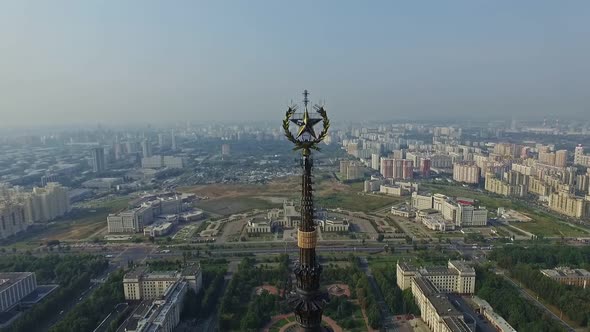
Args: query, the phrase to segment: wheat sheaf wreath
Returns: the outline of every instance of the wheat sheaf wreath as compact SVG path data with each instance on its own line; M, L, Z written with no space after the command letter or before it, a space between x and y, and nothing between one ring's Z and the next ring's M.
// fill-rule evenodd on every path
M330 124L327 114L323 106L314 106L317 112L322 118L323 126L322 130L316 139L308 141L303 141L297 140L289 129L290 125L290 121L296 110L297 109L293 107L289 107L285 114L285 118L283 121L283 128L286 136L288 140L295 144L296 146L293 150L309 149L313 149L319 152L320 148L316 145L324 140L327 136L328 131Z

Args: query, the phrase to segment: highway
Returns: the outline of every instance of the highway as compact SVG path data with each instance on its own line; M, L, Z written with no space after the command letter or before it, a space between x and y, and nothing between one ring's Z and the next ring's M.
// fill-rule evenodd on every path
M91 282L90 286L80 294L65 305L63 307L59 314L55 315L52 319L42 326L39 327L39 331L47 331L63 318L78 304L82 302L92 294L101 284ZM100 279L107 278L110 273L116 270L117 266L110 264L109 267L98 276L94 279Z

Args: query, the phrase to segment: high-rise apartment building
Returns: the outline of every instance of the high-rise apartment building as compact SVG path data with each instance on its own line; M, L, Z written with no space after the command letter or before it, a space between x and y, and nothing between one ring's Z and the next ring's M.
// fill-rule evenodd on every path
M586 196L586 198L578 197L573 195L566 191L560 191L549 194L549 208L559 213L575 218L583 218L587 216L590 202L590 196Z
M393 162L393 171L392 171L394 180L395 179L402 179L403 177L404 166L403 159L395 159L394 157Z
M150 140L144 139L141 144L142 148L142 154L143 158L148 158L152 156L152 148Z
M164 148L165 146L165 138L164 134L160 133L158 135L158 145L160 149Z
M404 159L403 161L402 159L402 179L413 179L413 173L414 165L412 160L408 160Z
M423 177L428 177L430 176L431 160L427 158L420 160L420 175Z
M384 178L393 178L394 160L393 158L381 158L381 160L380 171Z
M48 184L44 187L37 187L33 188L33 193L23 196L22 200L25 202L26 214L30 220L34 222L39 221L49 221L61 216L62 216L71 210L67 188L63 187L58 183L53 182Z
M230 154L230 145L228 144L223 144L221 148L221 152L222 156L229 156Z
M476 165L472 163L454 163L453 166L453 180L458 182L462 182L471 184L475 184L479 183L480 173L480 168Z
M174 151L176 151L178 147L177 144L177 138L176 138L174 130L172 130L171 133L171 149Z
M52 220L65 214L71 210L69 201L68 190L59 184L50 182L44 187L39 188L35 187L32 192L24 192L19 189L9 188L5 188L0 196L0 239L6 238L27 230L27 228L35 222L43 222Z
M378 171L380 170L380 155L378 154L373 153L371 156L371 168Z
M555 166L558 167L566 167L567 165L567 157L568 153L567 150L557 150L555 154Z
M31 223L27 222L25 215L25 211L24 204L11 201L0 201L0 239L4 239L17 234L23 231L26 231L28 227Z
M582 145L578 145L575 149L574 156L574 163L575 165L579 165L587 167L590 167L590 155L585 155L584 152L584 148Z
M105 157L104 148L100 147L97 147L92 149L93 172L98 173L102 172L106 170L106 161Z
M501 195L506 196L524 197L528 192L528 185L516 183L512 184L496 177L493 173L488 173L485 178L485 190ZM518 173L513 171L511 172Z

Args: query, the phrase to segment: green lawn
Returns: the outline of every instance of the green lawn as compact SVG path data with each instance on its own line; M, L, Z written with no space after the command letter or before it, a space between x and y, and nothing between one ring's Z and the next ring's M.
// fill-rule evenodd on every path
M380 208L400 202L403 198L386 196L370 195L360 195L356 192L350 191L352 192L338 192L325 195L316 196L315 204L327 208L340 208L353 211L357 211L368 212L376 210Z
M221 215L229 215L255 209L268 209L281 207L283 205L279 203L271 203L270 201L253 197L240 196L238 197L226 197L215 199L205 200L197 202L197 207L198 207L208 212Z

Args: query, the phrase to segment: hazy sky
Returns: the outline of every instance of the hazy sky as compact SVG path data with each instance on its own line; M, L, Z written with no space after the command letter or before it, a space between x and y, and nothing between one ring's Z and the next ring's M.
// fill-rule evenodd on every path
M389 119L401 116L482 118L487 116L524 118L532 114L589 116L590 112L590 1L493 0L438 1L152 1L100 0L44 1L0 0L0 125L117 122L157 123L187 119L208 121L281 118L290 99L299 100L302 89L310 89L313 98L325 99L332 119Z

